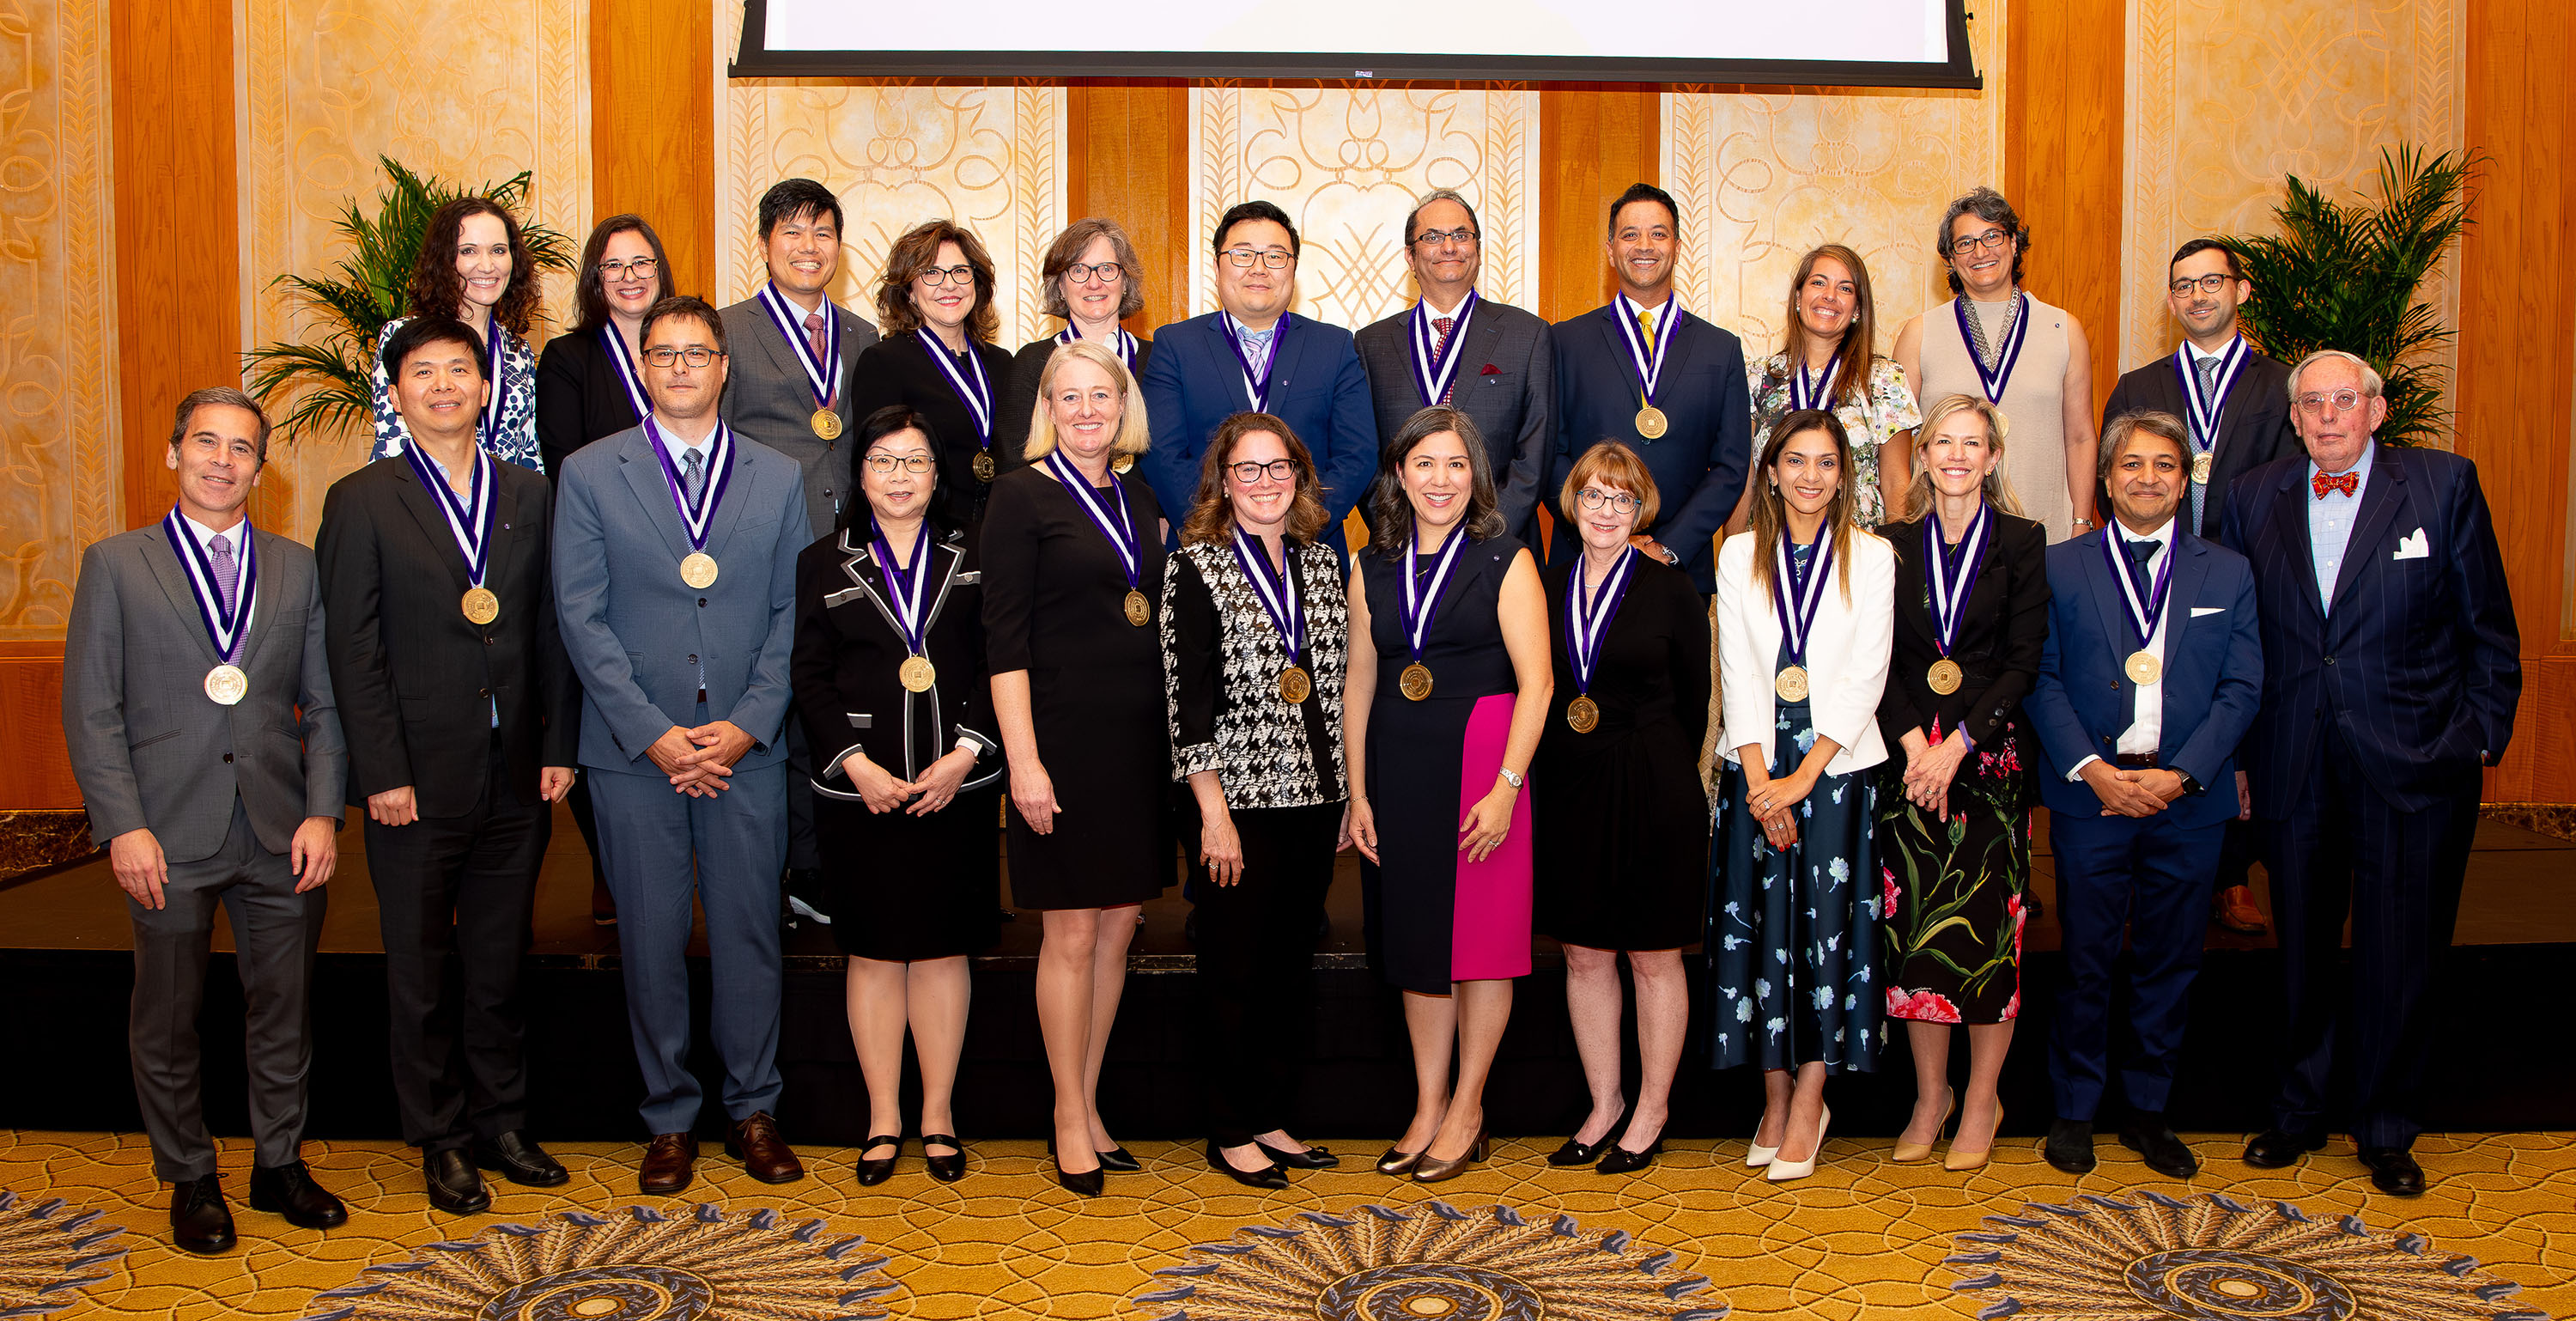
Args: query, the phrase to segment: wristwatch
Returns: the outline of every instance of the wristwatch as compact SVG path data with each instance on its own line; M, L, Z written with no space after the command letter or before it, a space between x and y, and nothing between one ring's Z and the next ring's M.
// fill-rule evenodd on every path
M2189 774L2177 770L2176 773L2179 777L2183 794L2189 797L2199 797L2205 794L2207 788Z
M1523 775L1506 766L1499 768L1499 774L1515 791L1524 787L1525 779Z

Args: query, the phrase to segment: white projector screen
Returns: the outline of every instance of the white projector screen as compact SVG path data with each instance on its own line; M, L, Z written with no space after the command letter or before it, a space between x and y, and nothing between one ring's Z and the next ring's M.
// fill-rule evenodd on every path
M963 10L935 4L854 4L847 0L749 0L736 76L972 77L977 76L1716 82L1791 85L1980 87L1966 47L1963 0L1704 0L1638 12L1587 0L1472 0L1427 23L1414 8L1381 0L1134 0L1091 7L1057 0L987 0Z

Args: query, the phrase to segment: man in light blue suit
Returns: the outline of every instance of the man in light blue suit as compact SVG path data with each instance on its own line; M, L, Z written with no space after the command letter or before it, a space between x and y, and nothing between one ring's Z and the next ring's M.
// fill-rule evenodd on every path
M1236 413L1262 410L1285 421L1311 452L1324 488L1327 542L1341 551L1343 520L1364 497L1377 469L1379 436L1369 382L1349 330L1290 314L1300 240L1288 216L1273 203L1250 200L1227 211L1215 229L1214 268L1220 311L1158 328L1140 384L1149 412L1152 446L1141 462L1175 536L1195 501L1204 451L1220 423Z
M2196 1157L2163 1117L2203 943L2207 896L2228 822L2245 814L2235 787L2235 751L2257 712L2264 672L2253 576L2244 557L2192 533L2176 515L2189 487L2191 450L2181 420L2162 412L2131 412L2114 420L2101 439L2099 473L2116 517L2109 524L2047 550L2052 624L2027 712L2040 741L2037 777L2050 817L2068 979L2050 1038L2050 1072L2058 1110L2043 1152L2054 1167L2079 1174L2094 1168L2092 1122L2109 1086L2115 965L2126 937L2133 956L2127 1018L2137 1047L2118 1072L2128 1109L2119 1137L2159 1174L2186 1179L2197 1172Z
M785 756L796 557L811 539L800 469L795 460L730 432L717 415L727 367L720 315L697 297L668 297L648 312L641 331L643 378L654 409L640 426L581 449L564 467L556 515L555 574L562 633L585 692L578 758L591 771L607 879L616 899L630 1025L647 1093L641 1112L653 1137L639 1179L645 1195L677 1194L692 1178L701 1087L686 1065L691 1032L686 961L694 900L704 907L715 989L711 1029L726 1072L727 1147L763 1182L787 1182L803 1175L772 1117L782 1086L775 1060L780 1019L779 879L786 847Z

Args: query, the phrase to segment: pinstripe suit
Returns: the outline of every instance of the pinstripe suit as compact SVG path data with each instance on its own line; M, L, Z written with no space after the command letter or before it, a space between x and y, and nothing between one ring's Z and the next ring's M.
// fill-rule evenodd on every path
M2408 1147L2416 1133L2422 1078L2433 1051L2424 995L2435 957L2450 943L2480 790L2480 768L2504 753L2521 685L2518 633L2496 539L2472 462L2446 452L2379 446L2372 455L2353 530L2329 598L2320 594L2309 534L2310 460L2287 457L2251 471L2230 487L2221 538L2254 564L2265 666L2264 706L2248 736L2244 756L2281 928L2290 1028L2286 1074L2275 1107L2275 1127L2302 1137L2321 1131L2326 1080L2341 1019L2353 1057L2353 1134L2363 1147ZM2352 917L2352 981L2342 986L2334 969L2347 909Z

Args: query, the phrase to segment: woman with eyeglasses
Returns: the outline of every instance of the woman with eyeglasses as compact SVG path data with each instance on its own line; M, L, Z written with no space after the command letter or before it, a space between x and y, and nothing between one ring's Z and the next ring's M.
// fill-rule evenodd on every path
M1555 691L1531 773L1536 927L1563 945L1569 1018L1591 1096L1590 1114L1548 1161L1557 1166L1591 1165L1607 1176L1646 1169L1659 1151L1690 1012L1681 948L1702 939L1710 816L1695 765L1709 709L1710 634L1705 607L1688 575L1632 547L1630 536L1654 520L1660 497L1643 459L1623 443L1603 440L1577 459L1559 494L1560 532L1578 537L1581 552L1545 572ZM1639 1089L1633 1107L1623 1099L1621 954L1625 953L1635 983Z
M1203 462L1197 493L1165 580L1160 621L1175 778L1191 791L1183 829L1197 902L1196 955L1202 1030L1197 1050L1207 1100L1209 1168L1253 1188L1286 1188L1285 1170L1330 1168L1338 1159L1289 1135L1313 1017L1313 948L1338 850L1347 787L1339 742L1348 627L1338 557L1317 540L1326 516L1312 458L1284 422L1263 413L1240 413L1222 423Z
M539 273L517 221L506 208L486 197L469 196L443 203L431 214L407 285L407 314L388 321L379 332L371 389L375 429L374 458L402 454L409 438L405 424L393 404L382 349L400 327L420 315L454 316L483 337L489 392L480 433L481 447L496 459L551 474L542 457L535 422L536 356L526 340L540 301Z
M1778 420L1789 412L1809 408L1828 408L1843 422L1853 447L1851 486L1856 523L1874 529L1893 509L1901 514L1911 475L1906 447L1894 443L1920 421L1918 403L1905 371L1890 357L1876 352L1875 302L1867 267L1858 253L1843 244L1824 244L1810 251L1801 261L1789 290L1783 351L1748 363L1748 388L1753 410L1753 451L1761 452ZM1750 482L1729 523L1730 534L1748 527L1753 488Z
M1011 356L993 342L1000 321L992 303L996 279L994 265L974 233L944 218L919 224L894 241L875 295L882 337L856 357L850 383L854 417L899 404L928 417L940 439L940 478L951 513L971 537L980 526L992 483L1003 469L1004 453L1026 441L1026 416L1010 420L1000 410L1000 394L1010 368Z
M1049 247L1041 268L1041 296L1045 313L1065 321L1064 330L1025 345L1013 357L999 415L1015 440L1024 436L1036 409L1039 381L1056 347L1084 339L1107 346L1140 381L1153 347L1151 340L1123 329L1121 322L1144 307L1141 264L1126 232L1112 219L1088 216L1069 225ZM1015 443L997 458L1003 471L1025 463Z
M829 929L846 958L846 1013L870 1100L869 1134L857 1160L857 1183L872 1187L891 1177L906 1133L899 1103L908 1030L922 1083L919 1136L929 1174L953 1183L967 1172L951 1106L970 1000L968 957L992 945L998 930L1000 740L989 702L977 548L942 512L933 422L899 405L865 414L853 438L863 503L849 505L839 528L800 555L790 682L812 755L815 824L835 921Z

